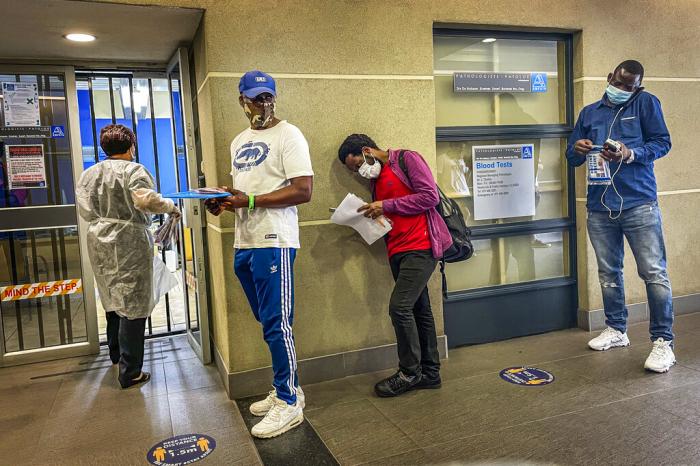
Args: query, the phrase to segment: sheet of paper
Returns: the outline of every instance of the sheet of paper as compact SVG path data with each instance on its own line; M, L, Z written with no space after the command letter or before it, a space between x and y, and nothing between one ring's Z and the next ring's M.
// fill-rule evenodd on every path
M14 82L3 82L2 86L4 117L6 127L26 126L40 126L40 114L39 107L38 88L36 83Z
M384 216L374 219L367 218L356 210L367 203L354 194L349 193L337 208L331 217L331 222L337 224L351 227L357 231L368 244L372 244L377 240L387 234L391 229L391 224Z

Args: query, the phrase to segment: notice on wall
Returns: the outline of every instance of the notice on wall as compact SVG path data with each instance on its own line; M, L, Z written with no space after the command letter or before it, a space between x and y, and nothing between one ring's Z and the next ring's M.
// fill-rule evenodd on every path
M477 146L472 147L474 200L474 220L483 220L527 216L535 216L535 187L534 144L515 144L513 145L499 145Z
M547 73L515 73L493 72L455 72L453 75L453 86L454 92L461 93L475 92L490 93L508 92L509 93L542 93L547 92Z
M46 180L45 159L42 145L5 145L6 159L6 170L8 178L9 190L18 189L46 188Z
M4 122L4 127L27 126L40 126L40 118L38 88L36 83L8 82L2 82L2 88L3 100Z

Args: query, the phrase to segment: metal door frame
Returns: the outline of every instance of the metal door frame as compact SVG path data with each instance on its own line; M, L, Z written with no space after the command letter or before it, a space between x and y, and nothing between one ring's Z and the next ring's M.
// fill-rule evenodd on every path
M206 223L202 220L202 201L184 201L185 210L184 215L192 229L193 249L193 260L197 274L197 299L199 310L199 320L200 342L196 340L189 328L189 315L186 324L186 332L189 344L204 364L212 362L209 317L207 269L204 264L206 257L205 241ZM197 160L197 153L194 144L192 102L188 48L180 47L175 52L166 69L170 87L170 74L177 65L179 65L180 94L184 142L186 154L188 183L190 188L199 187L199 177L200 167ZM185 267L183 265L183 287L186 286L184 274ZM178 150L173 150L176 158Z
M83 298L87 337L87 341L58 346L26 350L5 354L4 338L0 338L0 367L38 362L63 358L99 353L99 341L93 273L88 256L87 233L87 224L76 212L82 276ZM62 74L64 78L66 108L74 182L77 182L83 170L80 129L75 74L75 68L70 66L28 65L14 65L10 62L0 62L0 71L12 74ZM2 332L2 319L0 319L0 332ZM61 208L66 206L53 206L53 208ZM46 206L41 208L52 208L52 206ZM73 206L77 211L77 206Z

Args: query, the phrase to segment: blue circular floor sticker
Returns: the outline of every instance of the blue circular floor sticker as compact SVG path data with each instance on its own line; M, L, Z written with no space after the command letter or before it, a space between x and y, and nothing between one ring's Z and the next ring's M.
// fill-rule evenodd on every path
M209 436L201 434L187 434L169 438L158 443L151 448L146 456L150 464L161 466L182 466L192 464L205 458L211 454L216 447L216 443L215 439Z
M544 370L531 367L524 367L514 367L503 369L500 373L500 377L507 382L518 385L531 386L539 386L546 385L554 381L554 376L550 373Z

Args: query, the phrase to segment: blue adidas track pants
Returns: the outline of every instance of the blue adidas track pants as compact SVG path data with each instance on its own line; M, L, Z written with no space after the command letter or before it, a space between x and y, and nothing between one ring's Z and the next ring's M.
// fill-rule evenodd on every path
M296 403L296 388L298 384L296 352L292 330L294 305L293 265L297 249L289 248L257 248L255 249L239 249L235 251L234 269L247 297L256 320L262 324L263 335L271 354L274 376L273 385L279 398L290 404Z

